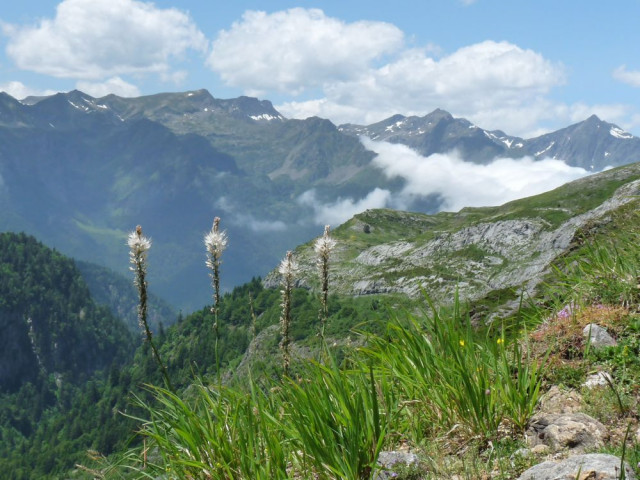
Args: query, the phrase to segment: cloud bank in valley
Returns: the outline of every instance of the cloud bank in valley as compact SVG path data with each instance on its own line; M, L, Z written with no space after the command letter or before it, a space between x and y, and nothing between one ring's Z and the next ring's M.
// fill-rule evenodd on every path
M358 200L350 198L339 198L334 202L324 204L318 200L315 190L310 190L301 195L298 200L301 205L308 206L314 210L314 221L320 225L339 225L356 214L368 209L383 208L393 202L392 193L387 189L376 188L363 198Z
M279 232L287 230L287 226L283 221L277 220L268 220L258 219L250 213L248 213L241 208L231 202L228 198L223 196L218 199L215 203L216 208L223 210L226 221L236 227L247 229L253 232Z
M440 201L438 211L457 211L465 207L496 206L517 199L539 194L590 174L586 169L570 166L559 160L547 158L539 160L527 157L517 159L497 158L487 165L481 165L466 161L456 151L445 154L436 154L426 157L403 145L374 141L364 137L360 140L366 148L376 153L373 164L382 170L389 179L400 177L404 182L403 188L397 192L377 188L361 199L345 198L326 204L320 203L313 192L306 192L300 199L301 203L313 207L317 224L329 223L336 225L349 219L355 214L371 208L391 208L411 210L413 203L436 195Z

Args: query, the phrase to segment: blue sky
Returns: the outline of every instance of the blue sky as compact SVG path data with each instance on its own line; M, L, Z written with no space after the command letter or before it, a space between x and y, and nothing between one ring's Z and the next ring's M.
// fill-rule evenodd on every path
M162 0L151 3L132 0L24 0L4 4L0 16L0 89L18 98L78 88L98 98L108 93L129 96L207 88L215 97L228 98L246 94L269 100L287 117L323 116L337 123L373 123L396 113L422 115L440 107L486 128L528 137L580 121L594 113L640 137L640 0L609 2L485 0L395 1L248 1Z

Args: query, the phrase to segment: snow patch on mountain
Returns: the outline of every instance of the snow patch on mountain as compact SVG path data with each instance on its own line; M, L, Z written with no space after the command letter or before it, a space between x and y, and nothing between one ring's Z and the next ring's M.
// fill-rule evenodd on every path
M625 131L620 128L614 126L612 126L609 133L616 138L625 139L631 139L635 137L631 134Z

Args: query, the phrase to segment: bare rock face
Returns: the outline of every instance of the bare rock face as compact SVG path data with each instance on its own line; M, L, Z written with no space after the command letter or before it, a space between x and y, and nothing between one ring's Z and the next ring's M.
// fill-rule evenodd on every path
M621 475L621 459L613 455L601 454L587 454L585 455L575 455L561 462L546 461L531 468L524 472L517 480L520 480L618 480ZM626 462L623 467L625 471L626 479L631 480L635 480L636 476Z
M527 432L527 441L533 447L540 444L544 444L550 447L552 451L569 450L576 452L582 452L586 449L599 448L603 446L608 434L606 427L600 422L584 413L550 414L541 413L531 419L529 428Z

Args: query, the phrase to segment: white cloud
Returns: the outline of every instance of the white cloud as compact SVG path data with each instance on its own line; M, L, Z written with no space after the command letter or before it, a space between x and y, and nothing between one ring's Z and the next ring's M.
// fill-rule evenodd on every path
M324 98L309 101L285 103L277 107L286 116L298 118L313 114L330 118L337 123L372 123L397 113L408 115L424 115L437 108L442 108L458 116L464 116L488 129L503 128L507 125L514 125L514 134L521 134L537 127L540 117L549 116L546 95L552 88L563 83L565 79L564 66L549 61L538 53L507 42L486 41L459 49L451 54L438 58L432 55L432 48L403 50L394 60L378 68L371 67L358 76L347 80L326 81L323 85ZM502 111L499 119L495 115L496 110ZM490 123L479 123L485 119Z
M339 198L333 203L324 204L318 200L315 191L310 190L301 195L298 200L300 204L312 207L315 213L314 220L318 225L338 225L344 222L356 214L368 209L381 208L389 206L391 201L391 192L380 188L376 188L365 197L359 200L348 198Z
M403 33L396 27L388 23L367 21L348 23L327 16L319 9L295 8L270 14L260 11L247 11L239 22L234 23L228 31L222 31L215 40L207 63L212 70L216 71L227 84L244 88L247 92L276 91L294 93L329 82L350 80L358 77L370 67L371 62L399 49L403 43Z
M287 229L287 225L283 221L277 220L258 220L253 215L247 214L237 214L237 213L232 216L231 223L237 226L245 228L257 233L272 232L283 231Z
M98 83L83 81L77 82L77 89L94 97L99 98L110 94L114 94L123 97L136 97L140 95L140 92L137 86L131 84L118 77L113 77L104 82Z
M19 68L57 77L87 80L98 80L124 74L153 73L168 73L171 69L171 60L181 58L189 49L206 52L207 42L188 15L176 9L158 9L153 4L134 0L64 0L58 5L55 18L42 20L34 26L3 25L4 34L8 36L7 53Z
M486 165L467 162L455 152L424 157L407 146L374 141L362 136L361 141L365 147L377 154L372 164L381 169L388 178L400 177L405 181L401 191L393 192L377 187L361 199L339 198L333 202L323 203L314 190L309 190L299 197L298 202L313 209L315 223L321 225L327 224L338 225L364 210L378 208L389 208L410 210L414 202L436 197L441 211L457 211L465 207L496 206L517 199L542 193L592 173L584 169L570 166L559 160L549 159L536 160L530 157L516 159L498 158Z
M640 71L629 71L626 69L626 65L622 65L615 69L612 74L615 79L622 82L635 87L640 87Z
M59 92L52 90L45 90L43 91L31 88L27 86L21 82L17 81L11 81L0 85L0 91L3 91L15 98L20 100L25 98L29 96L43 96L52 95Z
M538 194L590 174L585 169L569 166L560 160L548 159L538 160L528 157L517 159L498 158L486 166L464 161L457 153L439 154L424 157L404 145L376 142L363 137L364 146L378 154L373 161L389 178L402 177L406 183L400 195L406 203L412 198L437 194L442 200L441 210L455 211L468 206L489 206L500 205L512 200Z
M262 232L275 232L287 230L287 226L283 221L277 220L258 220L253 215L243 212L226 197L220 197L215 203L215 207L225 211L228 215L229 223L235 226L247 229L257 233Z

